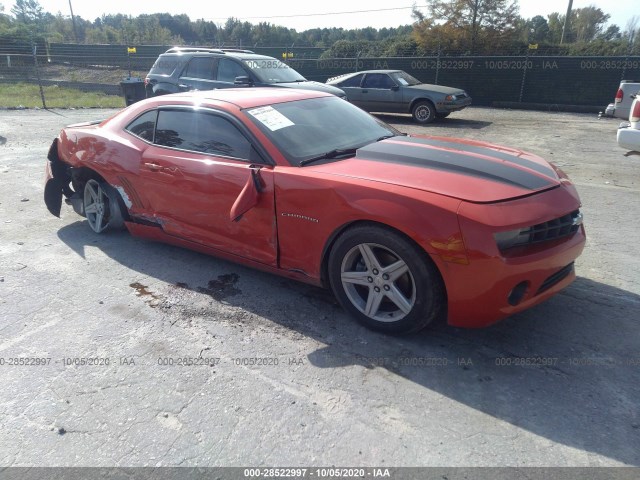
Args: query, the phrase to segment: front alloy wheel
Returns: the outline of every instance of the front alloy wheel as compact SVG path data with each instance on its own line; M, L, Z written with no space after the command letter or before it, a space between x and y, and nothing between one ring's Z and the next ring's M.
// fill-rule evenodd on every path
M342 287L352 304L362 313L373 320L381 322L391 322L400 320L410 313L415 304L416 296L415 281L406 263L393 251L381 245L373 243L362 243L353 247L344 257L341 267L341 277Z
M432 262L418 246L394 231L374 226L360 226L349 230L339 237L332 251L329 263L329 277L334 293L343 306L362 323L370 328L389 333L405 333L420 330L440 314L444 297L441 279Z

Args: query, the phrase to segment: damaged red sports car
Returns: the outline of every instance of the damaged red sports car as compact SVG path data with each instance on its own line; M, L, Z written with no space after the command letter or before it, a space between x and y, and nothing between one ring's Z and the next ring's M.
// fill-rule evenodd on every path
M583 251L585 236L577 191L563 172L536 156L509 148L468 140L403 134L343 100L325 93L287 89L256 89L242 88L169 95L140 101L100 123L72 125L63 129L48 154L45 202L52 215L60 216L63 197L96 233L126 227L133 235L194 249L319 286L330 287L344 308L368 327L390 333L405 333L419 330L441 315L453 326L482 327L544 301L568 285L575 278L574 261Z

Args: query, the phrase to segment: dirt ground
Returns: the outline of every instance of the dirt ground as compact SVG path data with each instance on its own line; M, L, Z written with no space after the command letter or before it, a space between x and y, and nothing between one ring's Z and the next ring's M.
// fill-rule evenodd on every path
M431 126L417 126L407 117L381 117L403 131L478 139L525 149L547 158L570 174L582 198L588 244L576 264L578 279L560 294L545 303L484 330L463 330L441 325L409 337L387 337L359 327L327 292L186 250L136 239L124 232L96 237L83 219L64 206L61 220L48 214L42 200L45 157L51 141L63 125L103 118L112 111L0 111L0 423L0 466L256 466L603 467L640 466L640 262L638 254L640 190L640 156L625 156L615 141L617 121L592 115L469 108ZM206 366L179 360L208 358ZM27 366L22 359L45 359ZM517 359L549 359L526 364Z

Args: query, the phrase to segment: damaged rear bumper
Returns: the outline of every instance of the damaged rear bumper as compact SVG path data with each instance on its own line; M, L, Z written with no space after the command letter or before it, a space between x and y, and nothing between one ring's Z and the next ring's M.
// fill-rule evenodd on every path
M60 160L58 153L58 139L56 138L51 145L47 157L48 160L46 164L45 171L44 202L49 212L56 217L60 217L63 196L65 199L65 203L72 205L74 210L80 215L85 216L82 199L70 186L72 179L70 168L67 164Z

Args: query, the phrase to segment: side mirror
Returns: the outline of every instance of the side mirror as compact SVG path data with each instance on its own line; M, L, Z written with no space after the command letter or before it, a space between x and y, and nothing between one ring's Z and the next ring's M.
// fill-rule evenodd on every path
M391 87L391 90L394 91L399 91L399 86L397 85L395 85Z
M232 206L229 217L232 222L236 222L240 220L243 215L258 204L260 194L264 189L264 184L259 172L261 167L259 166L251 165L248 169L249 174L246 182L242 190Z
M234 85L247 86L251 86L254 84L253 83L249 76L237 76L234 81Z

